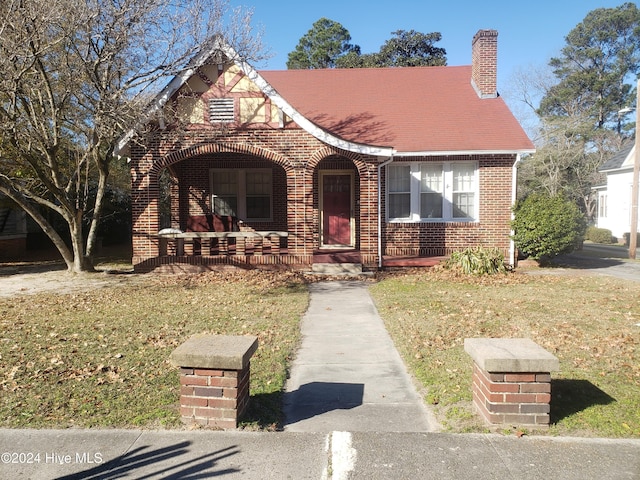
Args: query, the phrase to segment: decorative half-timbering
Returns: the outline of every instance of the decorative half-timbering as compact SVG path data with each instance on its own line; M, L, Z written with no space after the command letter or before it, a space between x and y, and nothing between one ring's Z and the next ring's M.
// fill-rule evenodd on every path
M441 257L463 247L479 245L497 247L510 254L509 224L515 184L514 166L522 153L532 152L534 147L496 91L496 31L480 31L473 39L473 66L452 67L257 71L236 57L232 49L217 41L159 94L140 127L127 133L116 151L131 158L133 213L133 262L137 271L213 268L222 265L271 268L307 268L320 259L359 264L368 269L378 269L394 256Z

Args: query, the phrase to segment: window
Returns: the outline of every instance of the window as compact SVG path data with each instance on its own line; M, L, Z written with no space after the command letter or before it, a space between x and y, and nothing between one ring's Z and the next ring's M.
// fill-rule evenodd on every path
M235 119L234 102L234 98L215 98L210 100L209 107L209 116L210 122L233 122Z
M213 185L212 192L214 192L212 204L214 213L225 216L229 215L233 216L237 216L238 206L238 178L237 171L216 171L213 175Z
M212 207L215 214L235 216L244 220L270 221L272 217L272 171L268 169L248 169L244 170L212 169L211 174Z
M599 218L606 218L607 216L607 194L605 193L601 193L599 197L598 208L599 206L599 215L598 213Z
M388 181L389 189L388 201L390 218L404 218L410 216L410 167L408 166L392 166L389 170L389 177Z
M453 162L435 163L427 162L417 163L395 164L389 165L387 179L388 219L392 221L469 221L476 220L478 216L478 191L477 164L473 162Z
M270 170L261 170L257 171L246 171L246 218L267 219L271 217L271 201L272 183Z
M475 218L475 166L471 164L459 164L457 163L452 165L453 185L452 195L453 205L453 218Z
M421 164L421 171L420 196L420 218L442 218L443 214L443 172L441 164Z

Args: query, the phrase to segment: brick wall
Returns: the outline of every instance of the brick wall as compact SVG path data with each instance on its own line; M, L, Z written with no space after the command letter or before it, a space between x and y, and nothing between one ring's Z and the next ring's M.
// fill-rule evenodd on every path
M133 214L133 265L146 263L158 256L159 242L155 235L159 229L158 212L159 202L158 175L168 167L181 184L171 190L178 198L177 205L172 204L173 226L182 226L186 215L210 209L209 180L209 168L231 166L270 166L274 171L274 218L272 224L249 225L257 230L274 228L289 231L288 244L289 253L307 263L311 262L313 250L319 247L317 188L317 173L320 162L326 159L325 168L349 168L357 172L356 197L360 200L356 223L361 234L376 232L377 216L375 202L377 175L375 158L344 151L325 145L301 129L295 128L261 130L256 128L227 132L203 128L181 134L157 133L144 140L146 150L139 144L133 144L131 154ZM376 240L374 236L359 246L367 258L375 257Z
M430 157L426 160L435 162L469 160L478 161L479 179L479 221L472 222L383 223L383 255L391 255L446 256L457 250L473 246L489 246L498 248L507 256L510 244L511 194L512 167L515 160L515 155L503 155L476 156ZM384 169L382 173L383 193L385 190L385 173ZM415 161L426 161L422 158L411 158ZM386 197L382 195L383 211Z
M301 129L289 127L282 129L253 129L225 132L202 128L179 134L163 133L144 139L149 148L144 149L138 144L132 143L133 264L142 266L137 270L150 269L166 263L158 259L159 242L156 236L160 226L158 176L167 169L175 177L171 187L174 199L171 206L172 226L184 228L187 216L210 211L209 169L233 167L244 168L273 168L274 210L273 221L248 225L256 230L288 230L288 264L311 264L313 251L319 247L319 221L318 170L354 170L356 205L356 239L365 265L375 267L378 261L377 252L378 246L377 165L382 159L344 151L325 145ZM415 161L435 161L475 160L479 166L479 222L417 223L382 223L383 255L398 255L443 256L461 248L482 245L499 247L507 255L509 247L512 167L515 155L466 156L415 158ZM385 185L383 168L382 187L383 213Z

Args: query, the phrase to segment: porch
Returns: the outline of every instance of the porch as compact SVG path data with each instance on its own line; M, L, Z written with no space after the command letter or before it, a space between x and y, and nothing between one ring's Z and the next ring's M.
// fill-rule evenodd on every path
M367 270L376 270L372 266L371 259L364 259L360 250L351 248L339 249L315 249L311 255L291 255L287 243L290 232L282 231L244 231L242 232L167 232L158 234L160 256L154 259L154 265L147 265L155 270L171 272L190 272L230 267L247 268L308 270L311 265L328 264L341 264L368 265ZM409 255L402 256L383 256L382 268L421 267L430 267L438 264L446 257L424 257Z

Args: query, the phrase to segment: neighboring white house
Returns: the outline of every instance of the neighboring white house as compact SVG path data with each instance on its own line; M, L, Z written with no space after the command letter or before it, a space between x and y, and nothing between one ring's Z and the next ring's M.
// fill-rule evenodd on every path
M616 238L622 243L624 235L630 233L633 165L635 152L634 143L630 142L601 166L599 171L606 174L606 185L593 188L598 193L598 207L596 227L609 229Z

